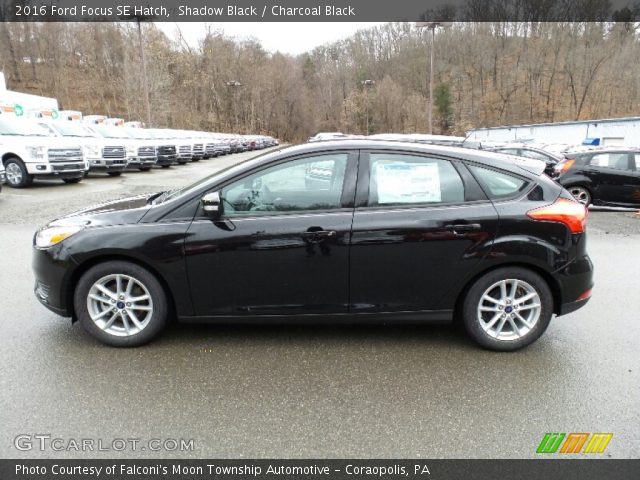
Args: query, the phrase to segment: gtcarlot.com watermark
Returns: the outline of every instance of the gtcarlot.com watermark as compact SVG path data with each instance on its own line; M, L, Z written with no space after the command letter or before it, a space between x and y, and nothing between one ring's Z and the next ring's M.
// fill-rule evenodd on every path
M175 451L184 452L195 451L195 439L159 438L142 439L138 438L115 438L111 439L93 438L63 438L54 436L50 434L19 434L14 439L14 447L20 451L51 451L58 452L62 451L81 452L129 452L134 451L171 452Z

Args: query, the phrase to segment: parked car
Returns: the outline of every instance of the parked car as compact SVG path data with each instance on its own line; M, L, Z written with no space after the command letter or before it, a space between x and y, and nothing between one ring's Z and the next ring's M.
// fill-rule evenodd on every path
M6 180L5 171L4 165L0 161L0 192L2 188L2 185L5 181Z
M341 139L345 139L349 137L349 135L339 132L320 132L313 136L308 138L307 142L313 142L331 140Z
M137 144L126 132L125 128L111 126L101 123L90 124L86 123L85 127L97 136L102 138L108 144L100 149L99 147L93 147L93 151L87 149L87 155L90 160L91 171L103 172L110 176L115 177L120 176L127 167L130 161L137 159Z
M562 185L579 201L585 205L595 205L625 207L640 207L640 149L634 149L626 147L611 147L586 151L570 152L566 153L567 159L557 164L554 173L557 177L557 181Z
M564 160L564 156L545 150L524 144L520 145L515 144L513 145L508 145L500 147L491 148L490 150L508 154L540 160L544 161L546 165L545 172L549 175L553 175L555 166L560 162Z
M14 188L21 188L30 186L35 179L60 179L67 183L76 183L80 181L89 167L84 157L82 148L77 139L58 138L50 135L49 131L42 128L30 120L20 119L4 114L0 118L0 159L4 165L7 185Z
M121 138L115 142L113 137L108 138L95 132L92 128L78 121L58 120L36 119L38 125L47 129L53 136L72 138L82 145L85 155L90 166L90 170L107 172L109 175L116 176L120 175L127 161L136 159L123 159L121 155L122 152L126 153L127 149L124 142L129 141ZM102 126L101 128L111 128Z
M51 311L78 320L89 333L113 346L138 346L155 338L175 314L180 321L340 321L439 321L459 318L479 345L496 350L513 350L526 346L542 335L554 314L562 315L582 307L591 296L593 267L586 250L586 208L543 172L542 162L461 148L392 142L343 140L291 147L262 155L218 172L181 189L114 201L54 220L39 230L34 238L35 294Z

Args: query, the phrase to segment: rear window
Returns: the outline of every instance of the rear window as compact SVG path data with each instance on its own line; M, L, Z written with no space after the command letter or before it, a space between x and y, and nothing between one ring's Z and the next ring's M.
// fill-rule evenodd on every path
M474 165L469 165L470 169L490 199L504 199L513 197L525 191L529 183L528 181L520 177L501 171L494 170Z

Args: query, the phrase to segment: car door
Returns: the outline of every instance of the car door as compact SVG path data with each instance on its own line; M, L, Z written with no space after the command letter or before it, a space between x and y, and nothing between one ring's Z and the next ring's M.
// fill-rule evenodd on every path
M361 153L351 245L350 276L351 312L385 312L439 310L451 307L442 305L446 293L459 283L466 273L488 253L498 225L497 213L492 203L486 198L465 166L460 161L421 154L372 151Z
M631 195L631 201L634 206L640 206L640 153L636 153L633 157L633 169L632 173L633 187Z
M633 204L633 196L636 188L632 165L633 159L633 154L623 151L618 152L605 152L596 154L591 157L588 167L585 167L586 174L591 176L594 187L595 198L605 203L625 205Z
M343 151L290 158L252 172L223 186L220 191L223 216L215 222L202 212L197 215L188 231L185 243L186 259L194 309L198 316L315 314L326 313L345 313L348 308L348 257L358 156L356 152Z

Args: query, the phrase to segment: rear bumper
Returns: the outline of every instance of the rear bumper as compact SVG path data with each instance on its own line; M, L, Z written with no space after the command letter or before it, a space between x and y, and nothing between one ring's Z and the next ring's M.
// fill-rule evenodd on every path
M557 315L559 316L571 313L581 308L586 305L586 303L590 300L590 296L587 298L573 302L562 304L559 312Z
M593 276L593 264L587 254L576 259L555 273L555 277L560 287L560 301L556 308L556 315L562 315L570 313L584 306L590 300L590 292L594 285Z

